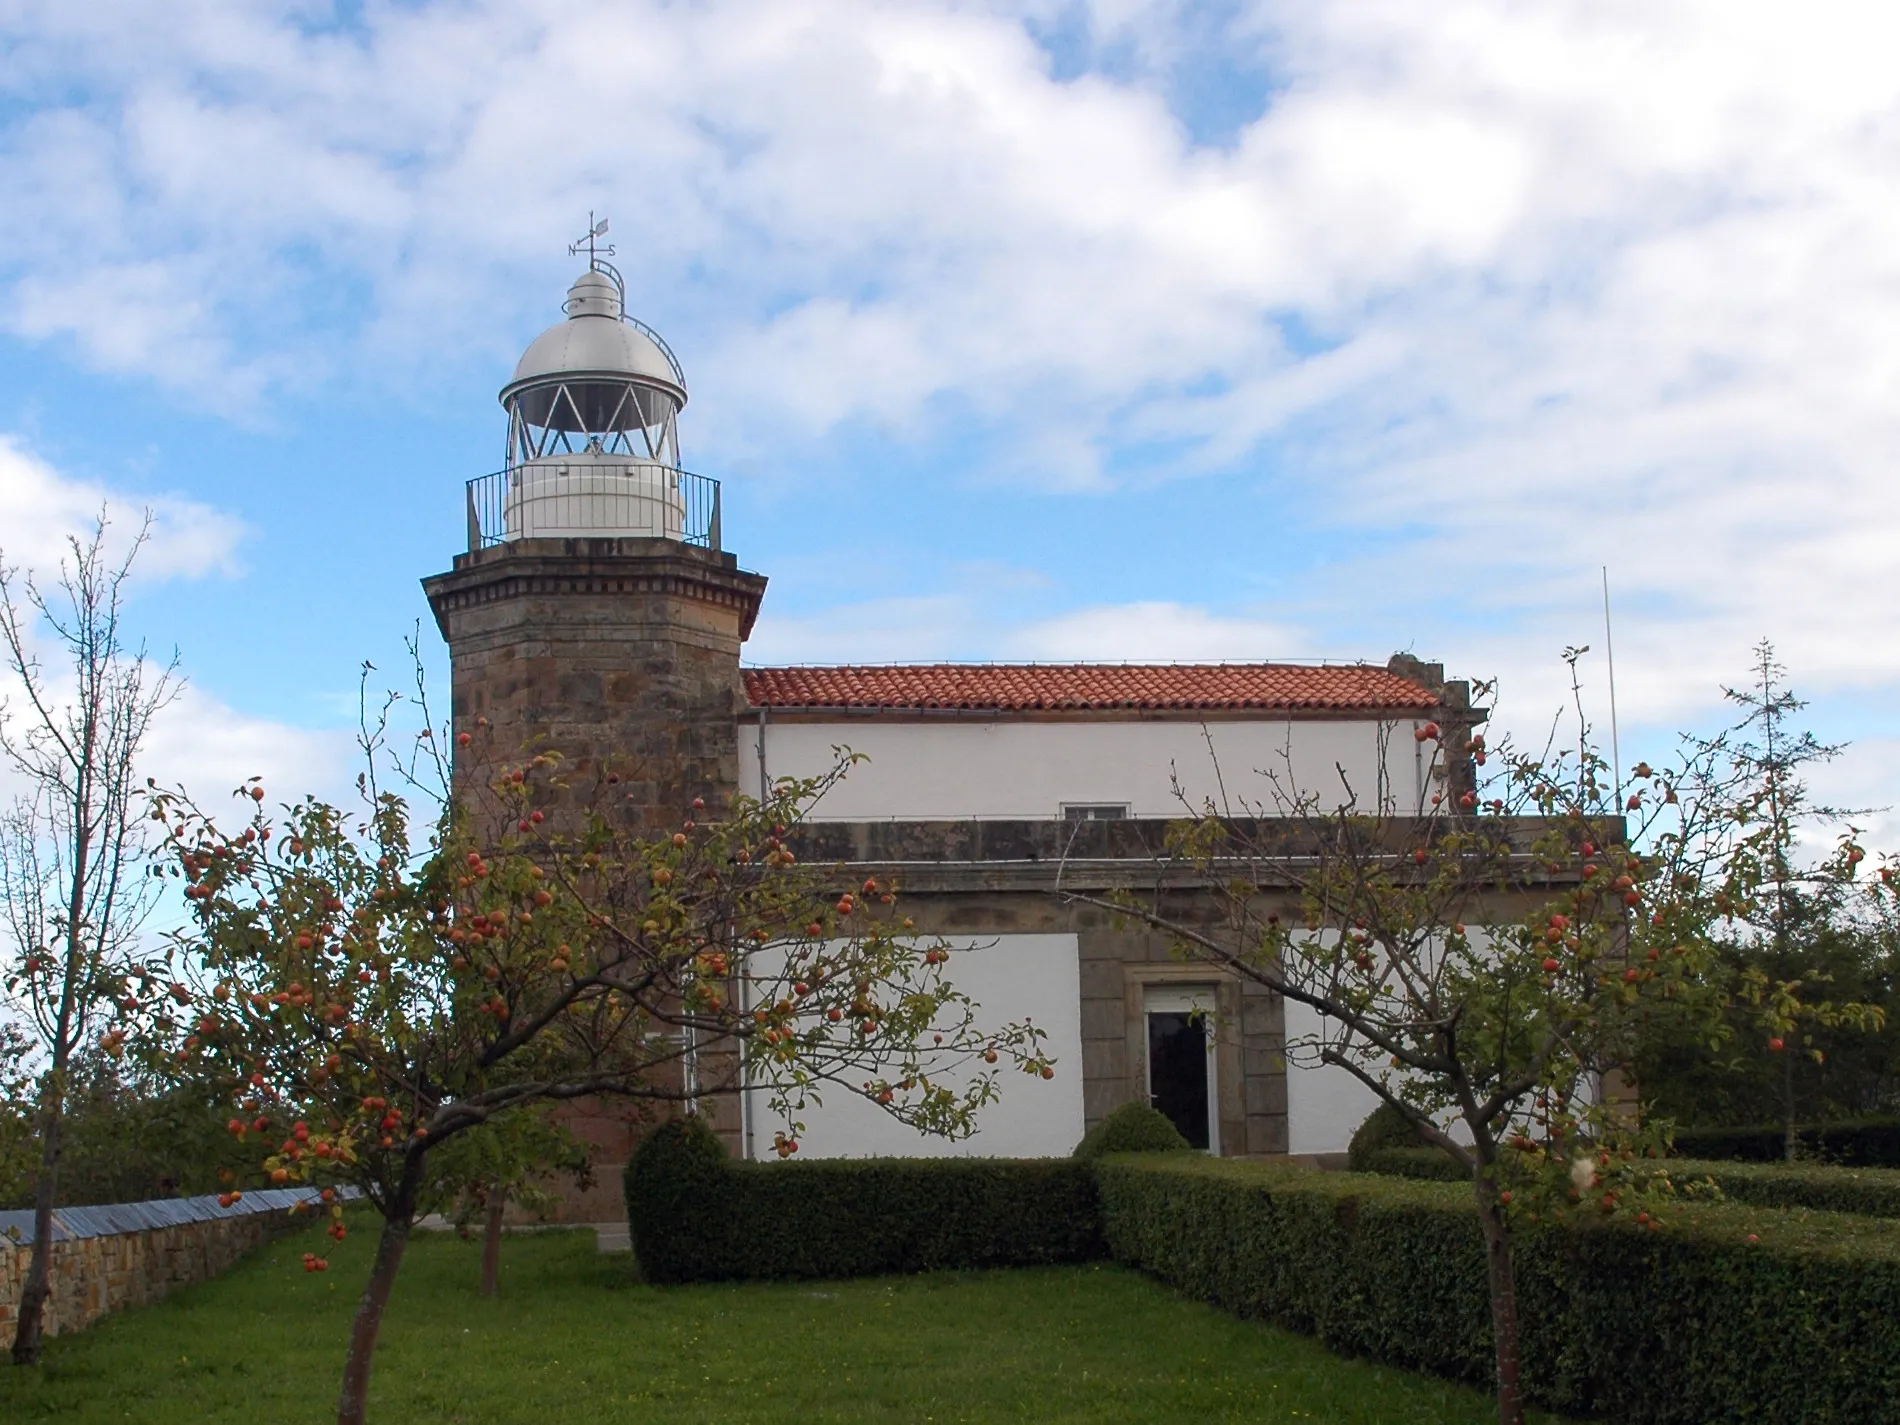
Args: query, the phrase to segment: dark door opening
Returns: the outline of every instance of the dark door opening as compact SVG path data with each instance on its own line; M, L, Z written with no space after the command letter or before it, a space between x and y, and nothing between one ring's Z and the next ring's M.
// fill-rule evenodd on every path
M1150 1098L1155 1108L1169 1118L1193 1147L1204 1150L1210 1146L1209 1128L1210 1118L1208 1058L1208 1041L1205 1016L1197 1019L1187 1012L1151 1012L1147 1013Z

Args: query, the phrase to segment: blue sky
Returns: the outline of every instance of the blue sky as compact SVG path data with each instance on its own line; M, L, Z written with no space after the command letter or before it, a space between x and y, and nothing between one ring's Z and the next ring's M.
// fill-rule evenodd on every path
M403 635L428 614L416 581L447 566L462 537L461 483L500 464L498 389L579 268L564 250L593 209L610 215L632 307L679 351L693 394L681 426L686 465L724 481L727 545L773 580L753 659L1385 657L1404 648L1505 683L1507 721L1539 725L1561 694L1561 647L1600 640L1600 567L1611 568L1626 748L1713 723L1756 638L1774 638L1822 733L1857 743L1824 788L1838 802L1896 801L1900 513L1891 494L1900 434L1900 90L1890 6L1745 4L1162 0L380 3L0 0L0 550L35 563L98 501L160 516L136 615L154 643L177 646L194 689L153 752L159 770L214 785L250 774L334 786L363 659L400 674Z

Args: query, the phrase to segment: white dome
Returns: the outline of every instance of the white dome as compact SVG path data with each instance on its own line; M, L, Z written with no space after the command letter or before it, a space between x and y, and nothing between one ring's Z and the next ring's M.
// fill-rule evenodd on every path
M671 358L659 341L621 317L620 295L613 281L601 272L589 270L571 286L565 306L570 315L535 338L518 363L512 379L499 395L504 406L522 387L573 377L628 380L672 394L680 407L688 397Z

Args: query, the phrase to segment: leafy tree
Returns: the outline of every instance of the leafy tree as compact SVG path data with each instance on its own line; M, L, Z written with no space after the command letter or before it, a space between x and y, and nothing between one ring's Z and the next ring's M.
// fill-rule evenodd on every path
M147 848L144 798L134 766L153 719L179 689L173 667L153 670L142 649L128 645L122 625L125 584L150 522L115 562L106 549L107 524L102 514L87 540L72 539L50 595L29 576L0 565L0 638L9 684L0 719L0 756L22 788L0 815L0 906L15 955L4 988L36 1040L35 1120L38 1155L34 1184L35 1238L21 1297L12 1355L16 1365L38 1362L50 1281L51 1217L59 1192L66 1104L75 1057L96 1037L109 1051L123 1041L122 1032L110 1028L132 971L140 967L138 933L152 899L153 882L140 876ZM44 637L58 651L61 666L49 672L36 651Z
M32 1042L18 1025L0 1023L0 1207L31 1200L33 1166L37 1158L33 1133L33 1078L27 1067Z
M1699 761L1720 771L1733 828L1723 877L1709 900L1719 947L1717 972L1727 987L1727 1010L1711 1035L1682 1038L1661 1024L1641 1048L1644 1081L1661 1107L1684 1121L1758 1122L1780 1120L1788 1158L1797 1155L1802 1102L1823 1114L1857 1100L1862 1113L1880 1105L1881 1090L1848 1089L1845 1076L1826 1067L1845 1049L1849 1063L1887 1056L1868 1040L1886 1025L1892 988L1891 902L1878 894L1892 878L1876 883L1871 897L1857 875L1866 854L1847 811L1812 802L1805 769L1835 759L1845 748L1821 742L1793 722L1807 705L1790 690L1771 643L1764 639L1755 649L1753 683L1723 691L1743 715L1734 726L1711 738L1684 740ZM1828 851L1803 856L1804 836L1827 826L1842 828Z
M584 1188L593 1180L588 1146L576 1138L543 1107L518 1109L491 1121L484 1132L461 1135L432 1156L431 1167L444 1185L454 1188L449 1215L465 1237L478 1216L483 1223L484 1241L480 1294L491 1298L499 1294L500 1255L506 1207L511 1203L531 1212L544 1212L558 1203L557 1180L565 1176Z
M1405 808L1384 783L1366 795L1344 777L1330 798L1295 784L1290 766L1264 769L1262 795L1194 806L1172 832L1173 862L1150 894L1070 898L1106 907L1170 935L1178 952L1317 1012L1319 1030L1289 1039L1288 1059L1344 1071L1470 1174L1486 1242L1501 1420L1523 1421L1512 1244L1516 1226L1568 1213L1624 1214L1659 1232L1670 1188L1651 1160L1667 1146L1667 1124L1639 1122L1622 1077L1644 1026L1656 1019L1703 1025L1719 1007L1708 981L1714 950L1709 886L1741 890L1749 878L1735 851L1755 825L1732 820L1736 807L1719 758L1692 756L1668 774L1639 764L1628 788L1613 787L1576 703L1574 749L1487 749L1483 735L1427 723L1414 734L1430 752L1430 804ZM1197 913L1182 892L1213 895L1216 914ZM1634 821L1636 851L1620 810Z
M171 1019L177 1063L232 1094L231 1134L254 1149L263 1181L356 1185L384 1219L374 1265L356 1316L337 1414L342 1425L361 1421L380 1322L416 1216L446 1203L468 1178L431 1171L449 1145L546 1104L602 1095L673 1106L757 1086L786 1124L774 1140L781 1156L798 1151L799 1111L823 1091L857 1092L925 1132L961 1136L996 1092L996 1064L1052 1075L1038 1032L1025 1024L982 1031L972 1002L942 979L947 949L918 939L882 884L839 886L835 873L796 862L786 831L832 780L781 783L763 803L742 797L717 815L695 802L669 836L635 835L617 771L603 768L591 786L567 786L555 755L524 756L413 841L408 803L366 778L360 816L309 799L267 816L262 786L245 788L243 823L226 830L180 795L161 798L195 923L176 946L190 1004ZM976 1070L959 1088L949 1075L963 1064Z
M218 1191L220 1170L232 1174L240 1160L223 1128L227 1116L200 1086L167 1084L95 1049L79 1053L69 1065L62 1123L62 1146L58 1200L60 1207L120 1202ZM16 1116L33 1150L0 1178L0 1209L30 1208L34 1200L37 1154L30 1081Z

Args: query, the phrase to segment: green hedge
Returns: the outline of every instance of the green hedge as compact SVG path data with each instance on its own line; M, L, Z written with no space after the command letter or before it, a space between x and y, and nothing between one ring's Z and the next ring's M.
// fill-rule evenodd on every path
M1710 1422L1799 1420L1814 1425L1893 1420L1900 1393L1900 1224L1812 1211L1716 1204L1685 1207L1658 1233L1624 1222L1585 1222L1523 1235L1517 1253L1525 1379L1532 1398L1547 1408L1638 1425L1706 1425ZM1336 1349L1489 1386L1493 1359L1481 1236L1467 1186L1171 1156L1106 1159L1096 1166L1106 1237L1115 1258L1229 1310L1316 1334Z
M1470 1179L1463 1167L1447 1153L1435 1147L1386 1147L1361 1153L1359 1171L1383 1175L1433 1181L1469 1183Z
M1170 1119L1150 1105L1139 1101L1130 1101L1113 1110L1084 1135L1071 1155L1076 1159L1093 1160L1111 1152L1193 1151L1192 1146Z
M1900 1171L1875 1168L1860 1169L1822 1165L1669 1159L1668 1170L1679 1181L1710 1179L1731 1201L1775 1208L1802 1208L1886 1218L1900 1218ZM1364 1155L1365 1171L1383 1175L1433 1181L1467 1183L1467 1173L1448 1155L1434 1148L1384 1148Z
M1797 1136L1802 1157L1845 1166L1900 1168L1900 1119L1878 1118L1844 1122L1799 1130ZM1678 1129L1675 1135L1675 1152L1684 1157L1709 1160L1778 1161L1785 1157L1785 1133L1779 1125L1750 1127Z
M1824 1165L1705 1161L1671 1158L1666 1166L1677 1181L1709 1179L1732 1201L1765 1207L1802 1208L1879 1217L1900 1217L1900 1171L1876 1168L1850 1168ZM1384 1175L1434 1181L1468 1182L1466 1172L1448 1155L1434 1148L1385 1148L1365 1155L1366 1171Z
M1357 1128L1349 1141L1347 1155L1347 1167L1353 1171L1379 1171L1372 1165L1374 1156L1387 1150L1416 1150L1426 1147L1415 1125L1393 1106L1381 1102Z
M1732 1201L1770 1208L1802 1208L1886 1218L1900 1218L1900 1170L1875 1168L1852 1168L1800 1163L1786 1164L1683 1160L1671 1159L1667 1166L1677 1180L1708 1177Z
M1103 1256L1093 1176L1087 1163L1065 1159L880 1159L758 1163L729 1161L720 1143L698 1117L663 1124L644 1140L626 1169L626 1191L633 1244L644 1274L654 1282L733 1279L847 1277L956 1268L982 1268L1079 1262Z
M702 1120L664 1124L638 1149L626 1175L630 1218L641 1265L652 1281L855 1275L1076 1262L1111 1252L1117 1259L1229 1310L1318 1335L1336 1349L1489 1387L1494 1371L1482 1244L1468 1184L1236 1163L1183 1152L1114 1155L1097 1160L854 1160L807 1163L732 1163ZM1736 1202L1685 1202L1661 1232L1594 1219L1522 1233L1517 1256L1525 1382L1532 1400L1550 1409L1637 1425L1798 1420L1823 1425L1900 1420L1900 1222L1811 1208L1851 1205L1866 1213L1900 1211L1900 1173L1676 1162L1677 1173L1713 1175ZM1386 1150L1388 1163L1425 1171L1417 1150Z

